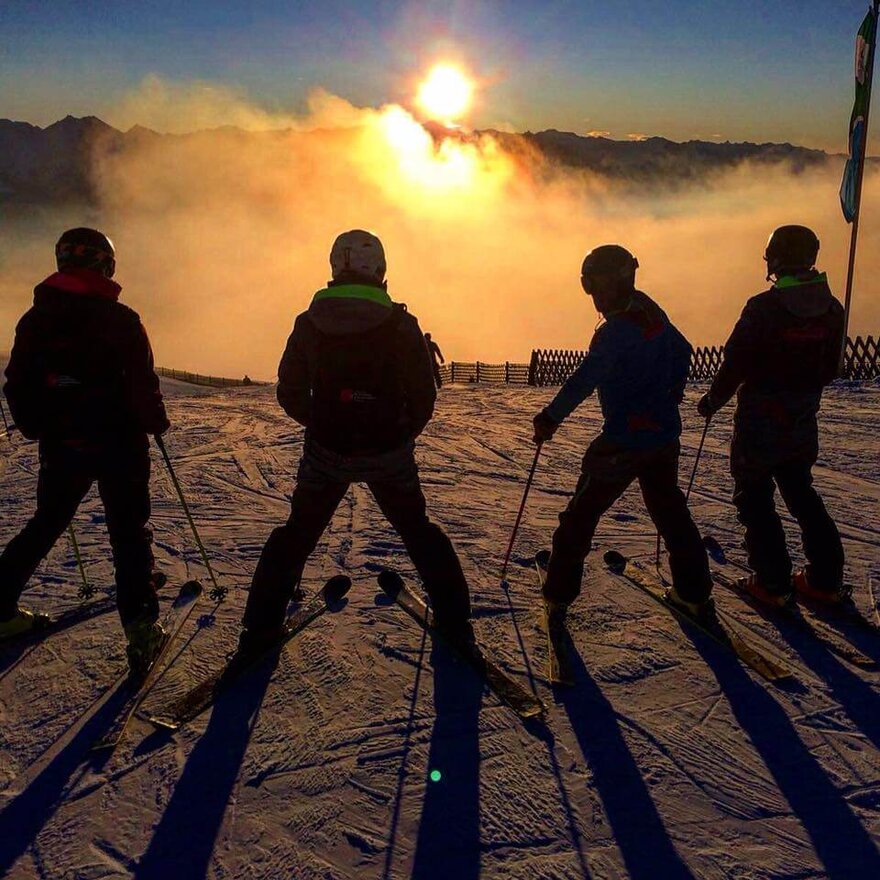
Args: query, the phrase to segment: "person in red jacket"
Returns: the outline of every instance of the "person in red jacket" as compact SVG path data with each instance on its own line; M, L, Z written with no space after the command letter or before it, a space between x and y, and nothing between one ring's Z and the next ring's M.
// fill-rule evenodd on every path
M737 394L730 467L734 481L734 502L744 528L749 564L754 573L746 584L752 594L768 604L785 605L798 593L829 603L844 601L848 594L843 582L844 554L838 529L813 486L812 468L818 458L818 414L823 388L837 376L843 340L844 309L828 287L826 276L815 269L820 243L812 229L792 224L773 231L764 254L772 287L750 299L725 346L722 367L697 408L708 419ZM792 562L787 549L784 530L774 505L775 488L800 527L807 566L792 577Z
M118 611L128 639L129 660L134 671L147 665L163 639L154 581L149 487L150 465L148 434L163 434L169 427L147 334L136 312L118 302L122 287L112 280L116 264L113 243L95 229L79 228L66 231L55 246L58 271L35 288L33 305L19 321L3 388L16 426L26 438L39 441L40 466L36 512L21 532L10 541L0 557L0 640L40 625L45 620L17 603L34 571L67 527L92 484L96 481L104 505L116 576Z
M301 577L302 569L352 482L366 483L383 514L400 536L421 577L432 602L435 623L454 639L471 640L469 589L454 549L447 535L429 519L414 454L415 442L432 417L436 396L430 354L416 318L387 294L386 259L380 239L365 230L352 230L338 235L330 254L332 281L314 295L310 307L297 317L279 366L277 398L284 411L307 430L288 522L271 532L256 568L245 612L239 648L242 657L275 639L284 623L286 607Z

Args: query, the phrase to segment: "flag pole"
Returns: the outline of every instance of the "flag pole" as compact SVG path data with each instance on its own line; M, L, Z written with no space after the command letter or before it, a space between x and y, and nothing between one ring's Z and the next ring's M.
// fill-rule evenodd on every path
M845 364L854 275L856 252L859 228L862 188L866 156L872 92L875 52L878 29L878 14L880 14L880 0L873 0L872 5L874 20L874 33L871 41L866 69L866 102L864 124L864 133L857 162L855 186L854 212L849 253L844 307L845 309L842 348L840 362L842 372Z

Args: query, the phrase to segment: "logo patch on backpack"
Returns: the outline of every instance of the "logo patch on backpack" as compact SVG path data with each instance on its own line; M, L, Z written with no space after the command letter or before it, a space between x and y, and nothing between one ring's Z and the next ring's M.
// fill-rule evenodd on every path
M360 403L378 400L376 396L367 392L350 389L341 389L339 398L342 403Z

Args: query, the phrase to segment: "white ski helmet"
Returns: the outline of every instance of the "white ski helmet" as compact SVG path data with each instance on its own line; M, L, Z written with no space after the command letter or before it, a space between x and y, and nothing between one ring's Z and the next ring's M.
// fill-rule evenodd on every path
M379 238L367 231L356 229L341 233L336 239L330 252L330 263L333 280L349 274L380 282L384 279L386 271L386 262L384 250Z

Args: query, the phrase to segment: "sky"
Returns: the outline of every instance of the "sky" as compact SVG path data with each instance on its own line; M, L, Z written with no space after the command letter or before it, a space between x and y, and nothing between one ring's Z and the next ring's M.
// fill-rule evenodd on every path
M581 0L577 3L548 0L443 0L361 2L273 0L245 4L228 0L136 0L48 2L5 0L0 4L0 117L46 125L66 115L97 115L114 124L131 124L119 108L148 76L172 83L204 83L231 89L252 104L275 114L302 114L310 92L319 87L364 108L411 101L417 80L435 60L453 59L464 65L480 83L478 97L466 125L524 130L555 128L579 133L602 132L619 139L646 134L675 139L786 141L842 153L851 106L854 35L867 8L866 0L738 0L728 3L687 0Z

